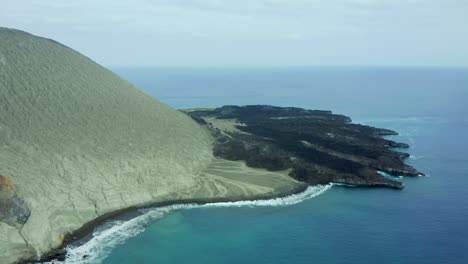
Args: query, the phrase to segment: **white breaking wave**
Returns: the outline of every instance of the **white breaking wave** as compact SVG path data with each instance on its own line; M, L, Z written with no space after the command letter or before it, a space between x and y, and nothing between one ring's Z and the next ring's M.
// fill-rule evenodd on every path
M410 155L410 157L409 158L413 160L418 160L423 158L426 157L422 155L418 156L414 155Z
M383 117L359 119L357 118L356 117L354 121L357 123L360 123L370 125L377 123L428 123L441 122L445 121L441 119L433 116L411 116L407 117L393 117L387 118Z
M79 246L68 246L66 260L64 261L57 261L47 262L43 264L93 264L102 263L107 256L117 247L124 244L127 240L143 232L148 225L153 222L176 210L199 208L234 207L259 207L282 206L294 205L317 196L323 193L331 188L333 184L326 185L309 186L304 192L284 197L267 200L242 201L232 202L225 202L202 204L179 204L156 208L142 210L143 214L126 221L112 221L95 230L92 238L84 244Z

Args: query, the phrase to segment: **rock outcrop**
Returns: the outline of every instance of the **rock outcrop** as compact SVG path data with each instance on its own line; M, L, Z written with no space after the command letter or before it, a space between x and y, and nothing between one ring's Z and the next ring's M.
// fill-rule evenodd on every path
M18 197L16 190L14 186L8 178L0 175L0 221L15 227L21 228L27 221L30 215L30 211L22 198Z

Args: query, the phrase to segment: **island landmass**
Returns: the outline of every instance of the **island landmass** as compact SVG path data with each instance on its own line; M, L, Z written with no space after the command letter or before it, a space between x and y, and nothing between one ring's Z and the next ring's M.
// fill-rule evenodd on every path
M133 216L139 213L138 209L180 203L201 203L264 199L288 196L306 190L308 186L335 183L355 186L403 188L403 184L394 178L382 175L415 176L423 174L403 162L409 155L395 149L409 147L383 137L397 132L352 123L350 118L330 112L289 107L259 106L229 106L178 111L163 103L81 54L55 41L14 29L0 28L0 159L0 263L25 263L64 258L66 245L88 238L95 227L113 219Z

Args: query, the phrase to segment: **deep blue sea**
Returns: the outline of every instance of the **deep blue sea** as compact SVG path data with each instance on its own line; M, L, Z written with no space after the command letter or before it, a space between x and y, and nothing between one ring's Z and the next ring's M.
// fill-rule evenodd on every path
M255 264L333 263L354 264L370 263L389 264L402 263L415 264L468 263L468 69L434 68L332 68L303 67L299 68L187 69L138 68L131 69L117 68L115 72L171 106L178 108L221 106L227 104L268 104L329 110L352 117L355 122L393 129L401 133L392 139L411 144L409 163L428 176L402 179L406 187L403 191L334 186L314 198L302 199L300 203L286 206L259 206L207 207L175 210L171 209L149 212L147 217L138 221L113 223L95 232L98 239L79 250L100 256L88 258L90 262L110 264L150 263Z

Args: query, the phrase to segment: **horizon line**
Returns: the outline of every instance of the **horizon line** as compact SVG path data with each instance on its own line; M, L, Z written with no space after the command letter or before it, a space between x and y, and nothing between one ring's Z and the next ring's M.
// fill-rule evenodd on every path
M253 68L263 69L270 68L377 68L402 68L425 69L468 69L468 65L391 65L393 64L385 65L349 65L351 64L321 65L314 64L306 65L243 65L234 64L230 65L105 65L103 66L110 69L127 68L147 68L170 69L214 69L212 68L221 69L239 69L246 68L244 69Z

